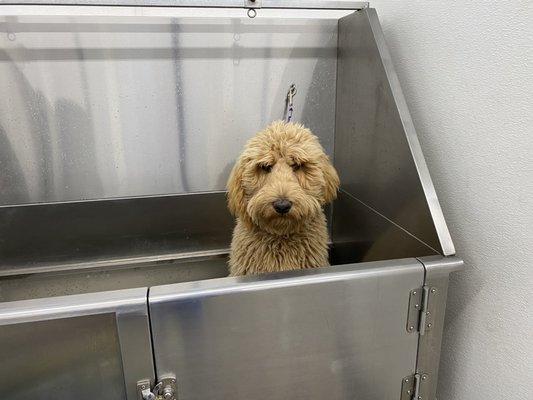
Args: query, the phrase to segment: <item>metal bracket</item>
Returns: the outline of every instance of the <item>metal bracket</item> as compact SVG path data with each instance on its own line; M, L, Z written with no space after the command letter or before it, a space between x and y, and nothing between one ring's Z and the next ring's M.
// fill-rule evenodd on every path
M244 7L246 8L250 8L257 9L262 8L262 0L244 0Z
M420 318L420 313L422 306L422 297L423 289L415 289L410 292L408 314L407 323L406 328L408 333L413 333L418 331Z
M424 399L421 395L423 392L423 386L429 382L429 375L424 373L418 373L405 377L402 381L402 388L400 400L431 400L429 399Z
M436 302L434 297L438 295L439 290L435 287L424 286L423 288L412 290L410 293L408 313L406 329L410 333L418 332L422 335L424 335L433 328L434 323L435 309Z
M137 396L138 400L177 400L177 396L176 377L172 375L161 379L152 389L150 384L150 380L148 379L141 380L137 382Z
M151 387L151 383L149 379L144 379L137 382L137 399L140 400L154 400L156 399L156 395L152 392Z

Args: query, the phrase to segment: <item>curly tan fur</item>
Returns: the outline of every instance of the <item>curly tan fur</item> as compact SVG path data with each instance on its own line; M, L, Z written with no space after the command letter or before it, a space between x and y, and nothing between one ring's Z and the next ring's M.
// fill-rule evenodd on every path
M328 266L328 235L323 206L336 198L339 182L338 175L317 139L311 132L302 125L278 121L273 123L250 140L234 166L227 184L228 192L228 207L237 220L233 235L229 265L232 276ZM293 205L286 214L279 214L273 207L274 202L281 199L290 201Z

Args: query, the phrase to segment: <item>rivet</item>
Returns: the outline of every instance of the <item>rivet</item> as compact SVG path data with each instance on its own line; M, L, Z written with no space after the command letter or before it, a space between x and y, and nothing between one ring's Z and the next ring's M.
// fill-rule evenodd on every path
M417 398L418 400L422 400L422 396L418 396Z
M432 326L431 322L430 324L429 322L427 325L428 328L431 328Z
M248 9L247 13L248 17L253 19L254 18L257 16L257 11L255 9L251 8L249 9Z
M408 377L407 379L406 377L405 382L408 383L409 381Z
M423 375L422 378L422 380L426 380L427 379L427 375Z
M142 384L141 389L145 389L146 387L147 386L143 385Z
M407 390L407 394L410 395L411 395L412 391L411 390Z
M420 307L419 303L418 305L417 303L415 306L415 309L419 309Z
M426 315L430 315L430 311L428 311L427 310Z
M437 291L437 289L436 288L432 288L431 291L431 293L436 293Z
M414 326L410 326L409 329L409 331L413 331L414 330Z
M417 294L417 291L413 291L412 294L413 296Z

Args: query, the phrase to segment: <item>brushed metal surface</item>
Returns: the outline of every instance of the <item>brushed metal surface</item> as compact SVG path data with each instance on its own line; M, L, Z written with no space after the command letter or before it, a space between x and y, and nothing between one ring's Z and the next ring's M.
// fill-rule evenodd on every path
M165 7L196 7L237 8L244 8L245 0L0 0L0 5L23 5L27 4L34 5L89 5L94 6L98 5L121 6L140 6L145 7L150 6ZM368 2L355 1L349 0L262 0L259 8L318 9L331 9L354 10L368 7Z
M337 200L333 203L331 237L334 248L332 263L339 264L353 262L372 261L433 255L438 254L437 250L431 248L425 243L401 227L379 214L362 203L345 191L341 190Z
M154 374L147 308L147 288L126 290L0 303L0 383L3 387L2 398L22 400L47 399L104 399L115 400L119 399L136 400L136 380L145 378L153 381Z
M336 62L337 58L337 20L310 18L220 18L139 17L103 15L89 16L64 15L0 16L0 119L0 203L5 205L212 191L223 190L230 170L245 141L270 122L283 117L285 95L290 84L295 83L298 88L294 120L303 122L319 136L328 153L332 154L335 119Z
M246 278L231 278L150 288L149 302L157 376L175 372L178 382L178 398L182 400L199 399L271 400L276 399L322 399L398 400L400 393L402 378L413 373L416 359L417 336L406 333L405 323L409 290L422 286L424 274L422 265L413 258L391 262L365 263L301 272Z
M122 260L122 263L113 264L105 263L93 267L88 262L84 269L79 265L65 267L60 264L54 265L55 269L47 272L45 266L15 269L11 275L3 275L0 270L0 302L33 299L96 292L160 285L224 277L228 275L227 264L227 252L219 255L207 256L195 256L185 259L175 259L147 262L140 264L128 264L127 260Z
M0 255L0 276L3 271L12 275L18 268L40 267L56 269L59 264L67 265L63 269L78 267L82 268L103 261L107 264L128 264L128 259L139 257L148 262L150 258L161 259L163 255L169 254L171 259L178 253L228 249L234 222L226 207L225 193L214 193L78 202L44 204L25 206L0 206Z
M386 46L375 10L367 9L343 17L339 22L339 43L337 107L337 115L335 141L335 162L344 190L444 255L451 255L455 252L416 134L413 124Z
M421 386L420 396L424 399L436 399L437 391L439 366L444 325L450 273L462 270L464 267L464 262L459 258L455 257L427 256L418 258L418 259L424 266L425 272L425 285L430 288L436 290L432 295L433 309L437 310L432 317L433 328L424 335L419 336L419 341L417 361L417 372L426 374L428 378L426 384Z
M116 400L125 398L124 384L117 331L113 313L84 317L53 320L19 324L0 327L0 383L2 387L2 399L10 400L61 399L71 399L90 400L99 399Z

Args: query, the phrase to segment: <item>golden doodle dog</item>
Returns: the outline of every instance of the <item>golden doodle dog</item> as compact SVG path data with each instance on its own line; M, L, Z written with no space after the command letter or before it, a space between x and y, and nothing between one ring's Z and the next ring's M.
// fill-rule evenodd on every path
M231 276L236 276L328 266L328 236L326 220L323 207L336 198L339 185L339 177L315 135L303 125L276 121L249 140L231 172L227 185L229 209L236 218L236 224L233 234L229 264Z

